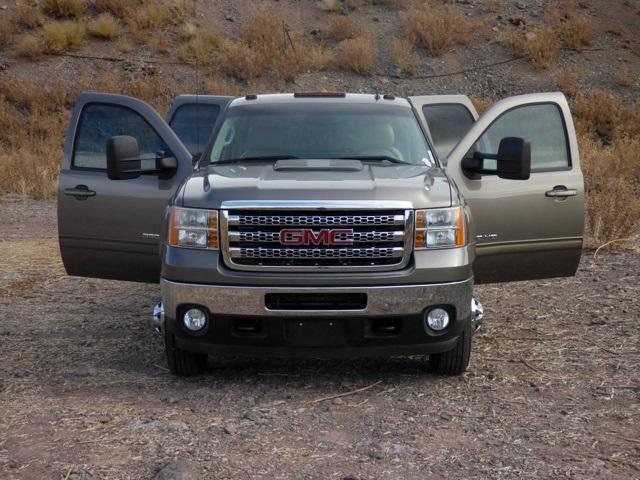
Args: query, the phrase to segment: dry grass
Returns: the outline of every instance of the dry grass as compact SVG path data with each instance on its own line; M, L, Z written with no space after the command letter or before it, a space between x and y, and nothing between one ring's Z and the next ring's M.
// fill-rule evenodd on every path
M140 41L145 41L149 31L157 29L169 23L171 19L171 10L159 0L146 0L139 6L127 8L124 19L130 31L135 38Z
M86 33L85 25L77 21L62 21L60 22L50 22L45 24L43 28L45 48L47 53L54 54L61 54L71 50L75 50L80 48L84 45Z
M440 56L454 46L468 44L472 39L477 28L476 22L463 14L455 7L451 5L439 5L428 2L421 7L412 9L407 14L406 32L408 37L421 46L427 49L431 55Z
M216 59L216 56L223 44L223 39L219 34L202 29L196 29L193 33L189 32L190 37L181 47L179 53L179 57L186 62L200 65L213 63Z
M306 62L306 68L312 71L322 71L327 69L331 66L333 59L332 51L327 47L323 45L315 45L306 48L305 52Z
M419 57L415 51L415 46L413 41L405 36L401 38L392 40L390 47L391 57L393 62L397 67L400 74L416 75L418 71L420 61Z
M22 3L18 5L16 19L17 24L22 27L28 29L33 29L41 26L44 22L44 18L37 4L38 3Z
M111 40L117 38L120 33L120 27L115 17L110 12L103 12L89 23L89 33L93 36L105 40Z
M545 69L550 67L555 61L560 46L558 36L554 29L550 27L539 27L529 33L514 29L507 31L501 38L502 43L511 49L515 55L525 55L532 65L540 69Z
M318 2L318 6L321 10L329 12L336 12L340 11L341 7L341 1L339 0L319 0Z
M570 1L565 1L556 6L552 6L546 13L547 21L556 32L557 36L561 39L565 47L576 50L591 43L594 35L590 20L586 16L577 14L576 10L577 6L576 2Z
M94 0L93 3L96 9L101 12L105 12L110 13L119 18L124 18L130 8L131 2L127 0Z
M374 39L366 35L342 41L338 46L337 53L337 65L341 68L348 70L361 75L370 75L374 73L375 69L377 54L377 49Z
M283 28L284 18L279 12L260 8L255 11L242 28L239 40L226 41L222 48L220 62L221 70L228 75L240 80L247 81L267 75L276 83L286 82L294 80L296 75L303 71L307 64L304 44L291 33L291 42L283 36Z
M357 36L361 33L361 28L350 17L341 15L332 15L328 22L328 33L331 38L340 41L353 38Z
M588 136L580 136L580 147L583 173L585 177L586 192L586 216L585 235L588 247L596 247L612 240L628 237L636 233L640 216L640 173L638 165L640 152L640 139L625 137L608 146L603 146L598 140Z
M579 67L575 67L570 69L566 69L559 72L553 77L560 90L568 96L573 97L578 93L580 79L583 74L583 70Z
M16 32L15 24L7 18L3 17L4 18L0 18L0 44L8 44L13 36Z
M86 8L85 0L43 0L42 7L47 14L62 18L67 17L78 17L82 15Z
M471 96L470 98L476 109L476 110L480 115L493 105L495 102L495 100L489 97L483 97Z
M631 69L627 68L620 70L616 76L616 79L619 85L623 87L628 88L632 86L635 82L637 78L633 73Z
M216 95L239 96L241 95L241 90L239 86L221 77L213 76L207 80L206 85L206 89L208 94Z
M45 52L45 46L42 38L31 33L26 33L17 40L16 48L16 52L19 56L32 59L42 56Z

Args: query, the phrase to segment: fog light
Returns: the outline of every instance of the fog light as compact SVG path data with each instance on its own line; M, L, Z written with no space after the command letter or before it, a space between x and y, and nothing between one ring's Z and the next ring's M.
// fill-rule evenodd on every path
M426 323L429 328L435 331L441 331L445 329L449 324L450 319L449 314L445 309L441 308L434 308L427 313L426 318Z
M208 319L207 314L202 310L198 308L191 308L184 313L183 318L183 323L185 327L189 330L194 332L202 330L206 326Z

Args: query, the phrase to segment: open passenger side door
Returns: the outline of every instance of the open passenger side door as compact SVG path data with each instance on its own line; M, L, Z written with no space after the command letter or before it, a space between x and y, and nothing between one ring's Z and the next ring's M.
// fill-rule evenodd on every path
M475 224L476 257L474 267L475 283L496 282L568 276L575 274L581 254L584 220L584 189L574 125L566 98L560 93L542 93L510 97L495 104L478 119L448 155L446 163L447 174L456 184L469 209ZM530 174L519 179L501 178L498 174L498 162L495 158L504 138L525 139L530 146Z
M58 222L59 242L64 265L69 275L149 282L158 282L160 274L159 241L164 209L180 184L193 170L191 155L168 124L147 104L134 98L118 95L95 93L82 93L76 103L69 124L64 150L64 156L59 179L58 202ZM141 176L124 180L109 180L107 172L107 140L113 136L134 136L139 147ZM158 164L172 165L159 171ZM171 159L163 163L159 159Z
M449 153L468 131L478 118L477 112L469 97L462 95L429 95L427 96L414 96L408 98L419 118L436 151L438 157L444 164Z
M179 95L174 101L166 117L166 121L195 159L198 159L208 143L209 139L222 117L222 113L233 98L229 96L199 95Z

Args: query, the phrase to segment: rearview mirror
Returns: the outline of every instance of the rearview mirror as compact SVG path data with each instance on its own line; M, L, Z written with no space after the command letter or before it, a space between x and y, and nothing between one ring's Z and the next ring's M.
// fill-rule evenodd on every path
M136 138L129 136L115 136L108 139L106 148L107 160L107 169L108 179L115 180L131 179L139 177L141 173L141 162L138 144Z
M500 178L518 180L526 180L530 178L531 166L531 144L522 138L516 137L506 137L501 140L497 155L497 173Z
M465 174L470 178L477 179L479 174L497 174L500 178L516 180L526 180L530 178L531 168L531 146L529 142L519 137L505 137L500 141L498 152L494 154L488 153L474 152L473 156L464 158L462 162L462 167ZM491 169L484 169L484 159L492 159L497 161L497 167L495 170Z
M145 158L145 160L155 160L155 168L146 168L142 170L142 160L136 138L129 136L115 136L107 139L107 170L108 178L112 180L118 180L133 179L138 177L142 174L159 174L160 178L167 178L174 174L178 166L178 162L176 158L172 156L166 156L165 151L159 151L155 153L155 157Z

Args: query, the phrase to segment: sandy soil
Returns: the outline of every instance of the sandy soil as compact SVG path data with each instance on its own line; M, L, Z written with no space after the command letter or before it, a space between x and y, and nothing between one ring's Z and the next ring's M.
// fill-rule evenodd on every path
M0 479L152 479L161 468L181 458L180 468L193 474L181 478L246 479L335 479L480 478L638 478L640 474L640 347L637 322L640 309L640 255L633 253L586 254L576 278L486 286L476 289L489 317L484 331L476 337L471 365L464 377L442 378L429 371L423 358L365 361L321 361L211 360L206 376L188 380L173 378L166 369L161 340L150 331L148 319L159 294L157 286L66 277L57 251L54 203L1 196L3 218L0 233ZM321 398L376 384L365 391L330 401Z

